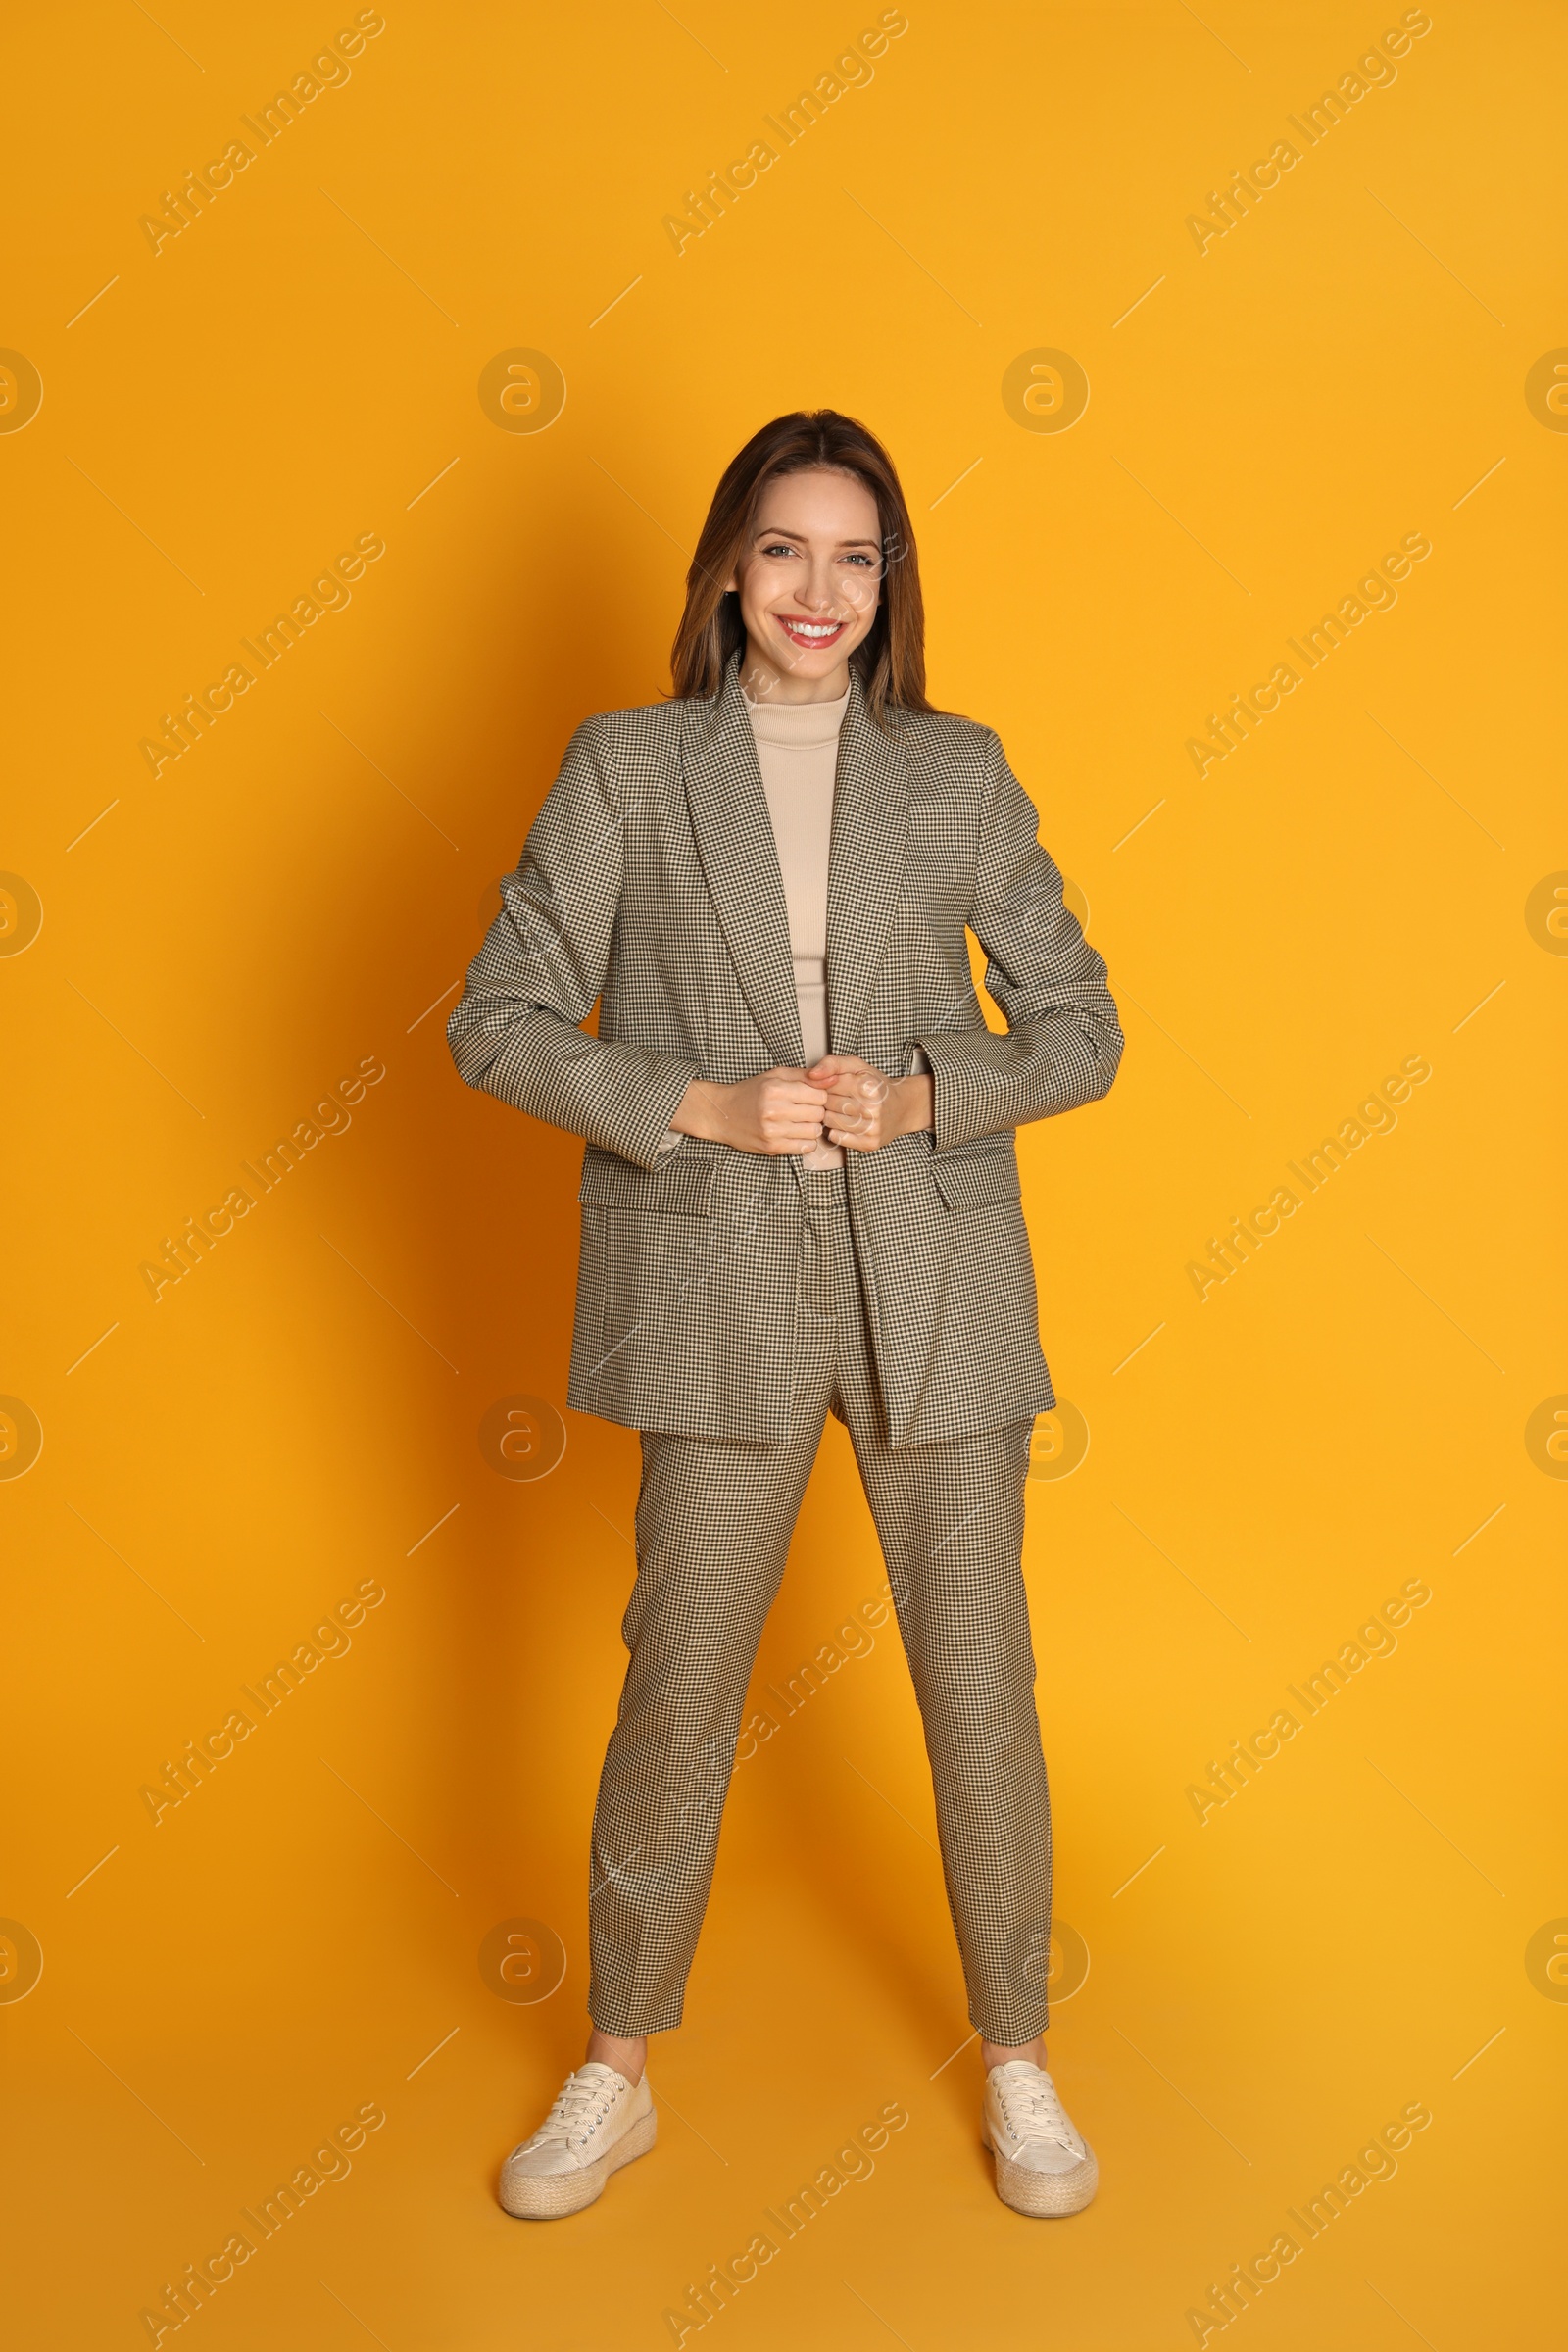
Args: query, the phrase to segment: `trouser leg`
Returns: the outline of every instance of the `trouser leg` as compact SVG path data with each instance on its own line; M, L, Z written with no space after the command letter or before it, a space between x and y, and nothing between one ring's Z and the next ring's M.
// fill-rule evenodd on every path
M1020 1558L1032 1417L992 1431L895 1450L889 1448L861 1316L839 1319L839 1385L863 1485L880 1540L921 1715L932 1774L947 1890L968 1990L970 2020L987 2039L1011 2047L1027 2043L1046 2029L1052 1873L1049 1791L1034 1695L1036 1670ZM848 1298L858 1284L846 1220L839 1284Z
M891 1453L852 1430L869 1504L878 1528L921 1715L932 1775L948 1895L968 1989L970 2020L988 2040L1012 2047L1027 2043L1046 2029L1052 1865L1049 1792L1034 1696L1035 1667L1020 1559L1031 1419L1003 1429Z
M685 1984L706 1910L745 1695L762 1627L779 1586L801 1502L819 1445L832 1387L832 1317L817 1312L826 1272L815 1234L808 1227L796 1337L792 1439L780 1446L752 1446L645 1432L636 1530L639 1570L621 1629L630 1657L616 1722L607 1750L593 1823L590 1894L591 2018L601 2031L629 2037L663 2031L680 2023Z

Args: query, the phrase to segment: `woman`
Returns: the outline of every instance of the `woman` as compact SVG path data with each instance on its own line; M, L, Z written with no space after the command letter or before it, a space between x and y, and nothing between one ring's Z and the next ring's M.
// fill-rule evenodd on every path
M1040 1341L1012 1131L1105 1095L1123 1046L1102 957L1087 946L996 735L926 700L921 591L909 516L891 460L864 426L827 410L779 417L751 439L722 476L690 571L669 702L588 719L570 744L447 1030L463 1079L583 1138L582 1241L568 1403L641 1432L636 1581L622 1627L630 1662L592 1828L589 2049L538 2131L506 2159L501 2202L534 2219L578 2211L656 2137L646 2037L679 2024L753 1661L828 1412L846 1423L880 1538L931 1760L946 1881L986 2077L981 2126L1004 2200L1033 2216L1079 2211L1095 2193L1098 2167L1044 2070L1052 1836L1020 1557L1031 1428L1055 1401ZM988 1031L971 978L965 926L979 937L1007 1034Z

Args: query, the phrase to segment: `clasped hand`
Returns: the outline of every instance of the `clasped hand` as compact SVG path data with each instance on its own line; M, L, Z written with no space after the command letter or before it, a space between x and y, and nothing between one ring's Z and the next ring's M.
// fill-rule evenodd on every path
M828 1054L807 1069L775 1068L728 1087L695 1080L672 1119L677 1130L723 1142L741 1151L773 1155L804 1154L823 1140L852 1151L873 1152L895 1137L932 1124L934 1083L924 1074L895 1080L857 1056Z

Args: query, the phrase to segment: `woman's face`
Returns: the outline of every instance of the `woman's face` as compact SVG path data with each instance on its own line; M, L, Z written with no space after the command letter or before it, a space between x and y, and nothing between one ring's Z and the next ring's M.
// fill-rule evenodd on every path
M756 701L770 695L780 701L837 700L848 688L848 658L869 633L878 606L883 565L879 517L875 498L857 477L824 467L778 476L763 488L757 521L727 588L738 591L747 639L746 689Z

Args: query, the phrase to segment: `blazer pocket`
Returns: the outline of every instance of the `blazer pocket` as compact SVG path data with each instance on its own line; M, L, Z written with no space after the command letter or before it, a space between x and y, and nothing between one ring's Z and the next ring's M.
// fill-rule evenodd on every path
M708 1215L715 1162L710 1157L676 1154L667 1166L648 1170L615 1154L590 1149L585 1157L577 1199L580 1204L625 1207L668 1214L699 1217Z
M1013 1151L971 1155L956 1152L933 1152L928 1163L939 1194L949 1209L958 1211L1016 1201L1020 1199L1020 1178Z

